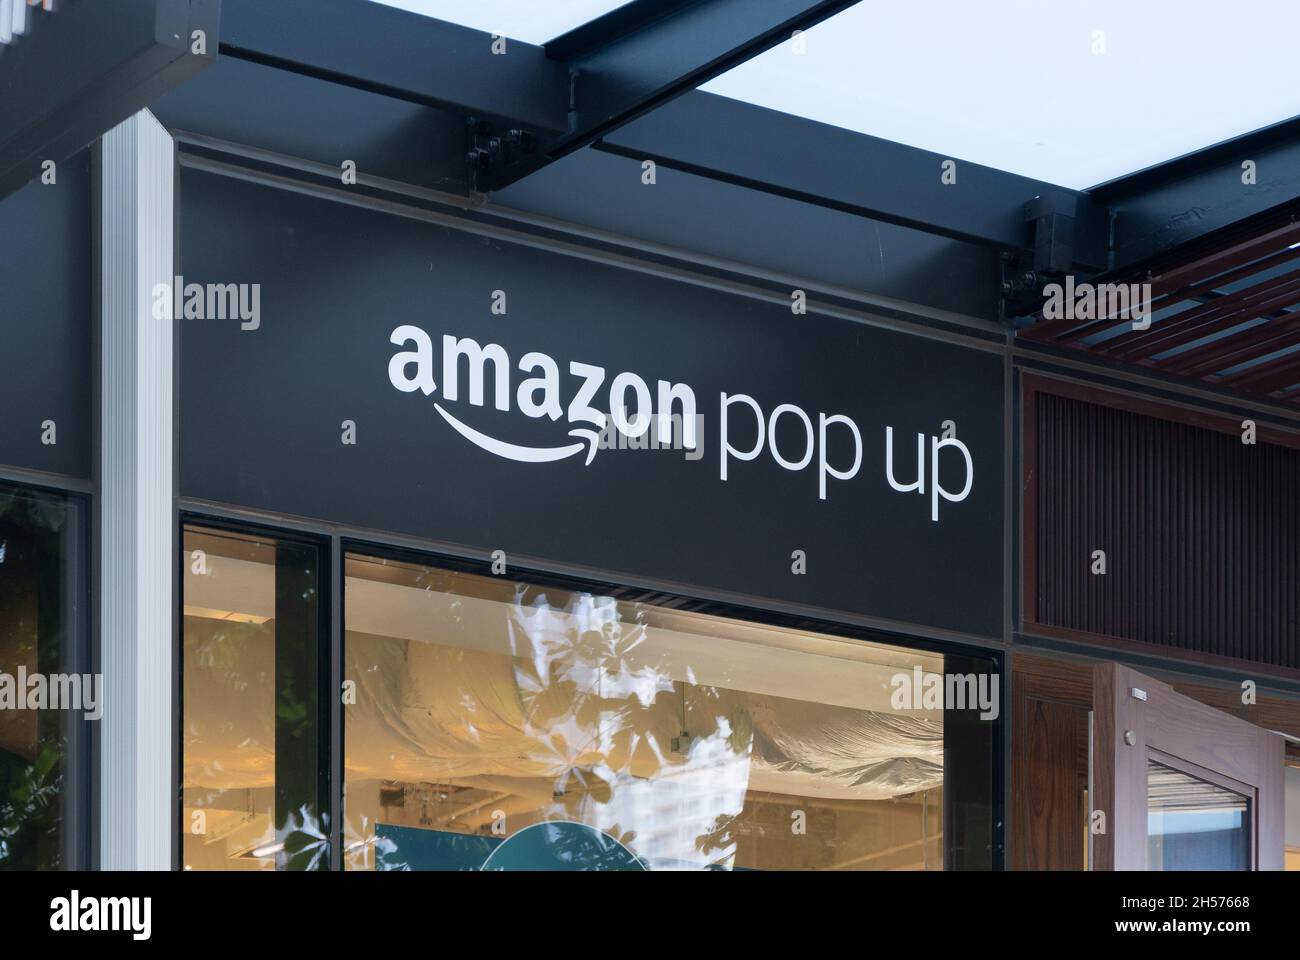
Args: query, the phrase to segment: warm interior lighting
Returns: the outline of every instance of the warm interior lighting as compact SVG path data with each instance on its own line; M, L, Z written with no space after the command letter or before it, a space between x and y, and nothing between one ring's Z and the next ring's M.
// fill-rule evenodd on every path
M262 625L270 621L271 617L241 612L186 605L184 609L184 616L230 622Z
M349 557L346 582L346 676L357 684L357 701L347 713L345 845L351 869L477 869L496 846L542 822L578 822L618 840L653 869L934 869L943 867L943 713L892 704L895 675L944 670L944 657L886 645L367 558ZM257 773L222 760L227 777Z

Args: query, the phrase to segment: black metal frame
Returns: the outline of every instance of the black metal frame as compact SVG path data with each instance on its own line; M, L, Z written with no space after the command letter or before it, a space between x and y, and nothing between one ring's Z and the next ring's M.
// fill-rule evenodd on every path
M69 739L70 766L75 766L75 793L68 807L74 835L68 845L73 869L90 869L98 865L99 853L99 829L98 802L100 721L90 721L81 716ZM93 496L62 489L57 491L69 501L78 503L82 526L78 538L79 559L75 582L68 587L74 609L80 609L75 628L75 640L64 657L70 671L101 675L99 635L93 629L96 612L92 606L96 593L91 587L95 566L92 550L95 539L91 531L97 527ZM101 699L104 687L100 683Z
M1080 222L1077 261L1099 268L1105 264L1105 222L1085 194L981 165L957 160L955 183L944 184L942 163L953 160L944 155L706 93L695 91L594 143L596 149L741 186L995 250L1030 252L1038 240L1037 218L1027 205L1040 196L1063 197Z
M1114 225L1112 270L1128 270L1175 247L1191 243L1270 211L1286 210L1300 200L1300 116L1229 140L1091 188L1089 194L1109 209ZM1241 164L1247 160L1255 161L1257 180L1255 184L1243 184Z
M485 181L489 189L500 189L547 164L589 144L747 60L856 3L858 0L635 0L544 45L547 59L561 63L568 78L567 128L564 134L533 155L487 157L488 161L505 160Z
M224 54L447 110L473 120L476 134L467 146L470 179L475 188L499 189L584 146L808 27L854 4L857 0L635 0L564 35L543 48L397 10L378 8L352 0L226 0L220 48Z

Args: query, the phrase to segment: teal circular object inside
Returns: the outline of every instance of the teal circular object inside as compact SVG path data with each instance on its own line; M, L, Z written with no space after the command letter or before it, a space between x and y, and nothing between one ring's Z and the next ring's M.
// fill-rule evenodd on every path
M488 857L481 869L487 871L642 871L647 868L629 849L617 840L589 825L570 821L551 821L532 825L517 832L501 843Z

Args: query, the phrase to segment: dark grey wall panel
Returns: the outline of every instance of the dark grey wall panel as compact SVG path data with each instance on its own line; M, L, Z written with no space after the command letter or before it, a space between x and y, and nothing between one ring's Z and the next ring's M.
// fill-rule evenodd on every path
M1271 444L1243 445L1239 436L1039 392L1037 398L1038 619L1042 624L1160 645L1175 649L1289 667L1300 666L1300 450ZM1106 551L1107 574L1089 572L1093 550Z
M181 324L181 494L194 497L607 570L611 579L652 578L996 637L1002 630L1003 383L1002 355L816 315L796 316L783 306L187 168L182 174L182 267L187 283L261 283L261 327L246 331L234 320L190 319ZM688 461L682 451L600 450L588 466L581 455L539 464L495 457L452 428L446 414L497 440L536 448L571 444L571 421L523 416L512 393L508 412L494 409L490 374L485 405L448 399L441 365L444 334L503 345L514 365L529 351L543 351L559 363L566 412L578 389L568 363L603 364L608 376L593 404L607 412L609 383L621 371L692 385L704 421L703 458ZM770 413L779 403L799 404L817 424L818 412L852 416L862 432L862 466L854 479L832 482L821 500L815 461L801 472L781 468L766 451L754 462L731 461L728 480L720 479L719 413L722 392L750 394ZM969 498L941 505L940 521L932 522L930 497L895 492L884 477L885 425L895 428L899 480L915 478L917 433L935 434L951 418L976 467ZM389 380L393 330L409 323L429 332L437 358L432 393L397 391ZM801 423L790 413L781 420L783 454L793 462L803 455ZM944 487L959 491L965 471L958 450L944 450ZM754 418L737 407L731 441L737 448L754 443ZM846 468L853 456L844 428L829 443L831 462ZM490 313L491 293L507 292L508 315ZM357 445L341 443L342 421L356 421ZM794 550L807 552L807 574L791 573ZM512 390L527 376L513 369Z
M91 469L92 287L91 163L87 150L58 165L56 184L32 183L0 201L0 365L0 465L89 478ZM41 423L47 420L55 421L57 444L43 445Z

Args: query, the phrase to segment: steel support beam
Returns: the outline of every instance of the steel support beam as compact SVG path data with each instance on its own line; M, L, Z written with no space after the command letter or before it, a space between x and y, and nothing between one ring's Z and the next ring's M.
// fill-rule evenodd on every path
M1300 118L1295 118L1090 189L1092 199L1110 209L1114 218L1113 269L1120 273L1178 246L1202 239L1213 232L1229 229L1247 219L1300 201Z
M484 125L473 144L477 178L482 189L498 190L695 87L849 6L857 0L636 0L555 40L542 48L361 0L226 0L222 39L222 53L459 113Z
M492 180L492 189L499 189L640 117L791 37L795 31L807 29L855 4L858 0L635 0L545 45L547 58L563 65L570 79L567 129L563 136L545 145L540 152L500 171Z
M955 183L943 183L937 166L952 158L692 91L696 85L852 4L850 0L636 0L540 48L477 31L362 0L81 0L43 17L0 60L0 196L34 177L44 159L62 159L212 60L189 53L189 34L200 27L216 38L224 55L435 109L479 124L453 148L475 158L467 176L479 189L496 189L590 142L607 151L784 197L972 243L1035 255L1022 261L1039 269L1121 272L1178 246L1300 201L1300 118L1085 191L1073 191L958 160Z
M563 64L548 59L541 47L510 40L495 54L493 35L365 0L223 0L221 54L231 56L411 102L523 128L542 137L558 137L567 130L568 74Z
M476 156L469 177L479 189L497 189L589 141L609 152L832 209L998 249L1032 252L1045 234L1028 207L1036 198L1051 197L1053 211L1073 206L1076 234L1072 243L1059 232L1064 217L1053 216L1048 248L1056 255L1071 246L1075 263L1094 269L1105 265L1105 215L1085 194L959 160L955 185L942 183L942 155L688 89L850 3L813 3L809 0L669 3L634 2L542 47L507 39L504 54L493 54L493 35L361 0L224 0L221 52L230 57L433 108L478 122L456 148ZM570 72L576 77L572 114Z
M212 62L216 55L221 0L81 0L61 5L51 13L33 17L27 34L6 49L0 60L0 198L42 174L46 159L59 163ZM194 31L203 30L207 54L197 55L192 52Z
M998 255L987 245L962 244L921 231L900 229L829 208L664 170L656 190L643 186L639 163L599 150L578 151L484 201L466 191L462 120L450 112L223 55L214 66L153 105L153 113L181 140L183 153L230 150L257 166L277 158L299 171L315 170L335 184L342 159L356 162L360 189L423 188L465 196L462 207L472 207L489 217L523 215L565 225L564 229L674 249L691 258L775 273L794 285L853 291L906 310L905 304L991 321L997 316Z
M1098 268L1105 263L1105 219L1085 195L985 166L953 160L943 155L702 92L693 92L626 126L595 144L598 149L747 187L963 241L1012 250L1033 250L1039 238L1035 223L1042 199L1056 205L1070 201L1076 233L1072 254L1075 262ZM944 177L946 163L954 163L951 177Z
M1181 245L1300 200L1300 120L1285 123L1085 191L1073 191L1013 174L692 90L705 80L850 5L849 0L636 0L541 47L447 23L361 0L225 0L221 52L258 64L420 105L468 121L464 142L447 147L465 153L468 189L496 191L588 143L610 153L785 198L1016 254L1013 271L1119 275ZM955 182L944 182L940 165L955 161ZM443 183L451 156L438 159Z

